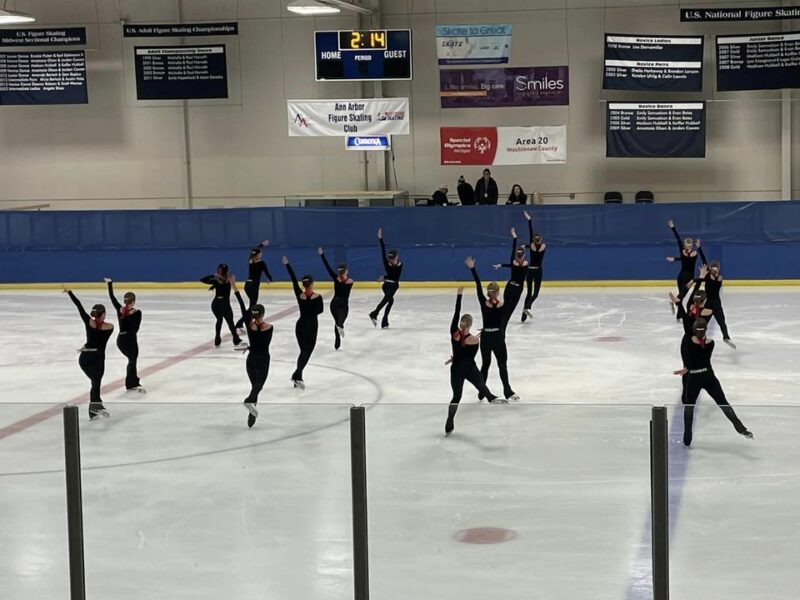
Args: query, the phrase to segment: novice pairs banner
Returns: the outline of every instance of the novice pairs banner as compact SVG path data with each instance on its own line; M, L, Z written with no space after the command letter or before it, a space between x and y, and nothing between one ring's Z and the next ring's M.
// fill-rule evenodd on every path
M439 65L496 64L508 64L510 55L512 32L512 25L480 24L470 24L468 25L440 25L436 27L437 56Z
M441 157L441 165L472 165L476 166L505 165L566 164L567 154L567 141L566 126L537 126L533 127L445 127L440 129Z

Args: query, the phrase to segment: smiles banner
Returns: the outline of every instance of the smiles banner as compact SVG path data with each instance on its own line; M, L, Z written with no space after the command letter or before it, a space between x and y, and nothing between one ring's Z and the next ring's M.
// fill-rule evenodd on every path
M440 71L440 95L442 108L488 108L569 105L569 70L567 66L546 66L541 67L490 68L486 69L445 69Z
M440 129L441 165L465 165L480 166L503 165L565 164L567 156L566 145L567 139L566 126L538 126L534 127L448 127Z

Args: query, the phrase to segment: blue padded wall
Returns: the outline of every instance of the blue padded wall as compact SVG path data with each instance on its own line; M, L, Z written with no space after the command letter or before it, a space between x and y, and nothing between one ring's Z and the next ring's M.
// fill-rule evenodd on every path
M120 280L165 282L194 280L212 271L217 263L226 262L242 277L246 272L247 249L261 239L270 239L272 247L264 254L277 280L287 279L279 257L287 253L298 271L323 274L315 248L323 243L334 262L347 261L356 279L373 281L382 272L374 230L382 224L388 244L400 248L407 280L428 281L466 279L463 258L470 253L478 259L481 273L488 279L491 263L507 261L510 253L509 227L516 226L521 242L528 241L527 226L520 207L463 207L359 209L262 208L218 210L0 212L0 282L8 283L97 281L107 274ZM545 277L552 280L671 279L678 270L663 259L677 252L676 243L665 223L673 217L682 235L702 238L707 258L721 260L726 277L745 279L800 279L800 202L757 202L632 205L566 205L533 207L535 229L543 233L550 249L545 260Z

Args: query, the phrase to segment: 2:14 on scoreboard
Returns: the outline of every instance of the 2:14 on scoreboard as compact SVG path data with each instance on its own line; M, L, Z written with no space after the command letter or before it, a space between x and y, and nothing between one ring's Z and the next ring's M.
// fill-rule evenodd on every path
M352 30L348 31L315 31L316 81L337 80L407 80L412 78L411 30Z

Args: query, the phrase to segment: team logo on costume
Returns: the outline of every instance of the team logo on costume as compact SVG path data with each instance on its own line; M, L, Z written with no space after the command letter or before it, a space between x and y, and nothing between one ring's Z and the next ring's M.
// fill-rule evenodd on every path
M309 121L299 113L297 113L294 120L294 124L299 126L300 127L304 127L308 128L309 126Z
M474 142L474 149L482 155L489 151L492 146L490 139L487 137L477 137Z

